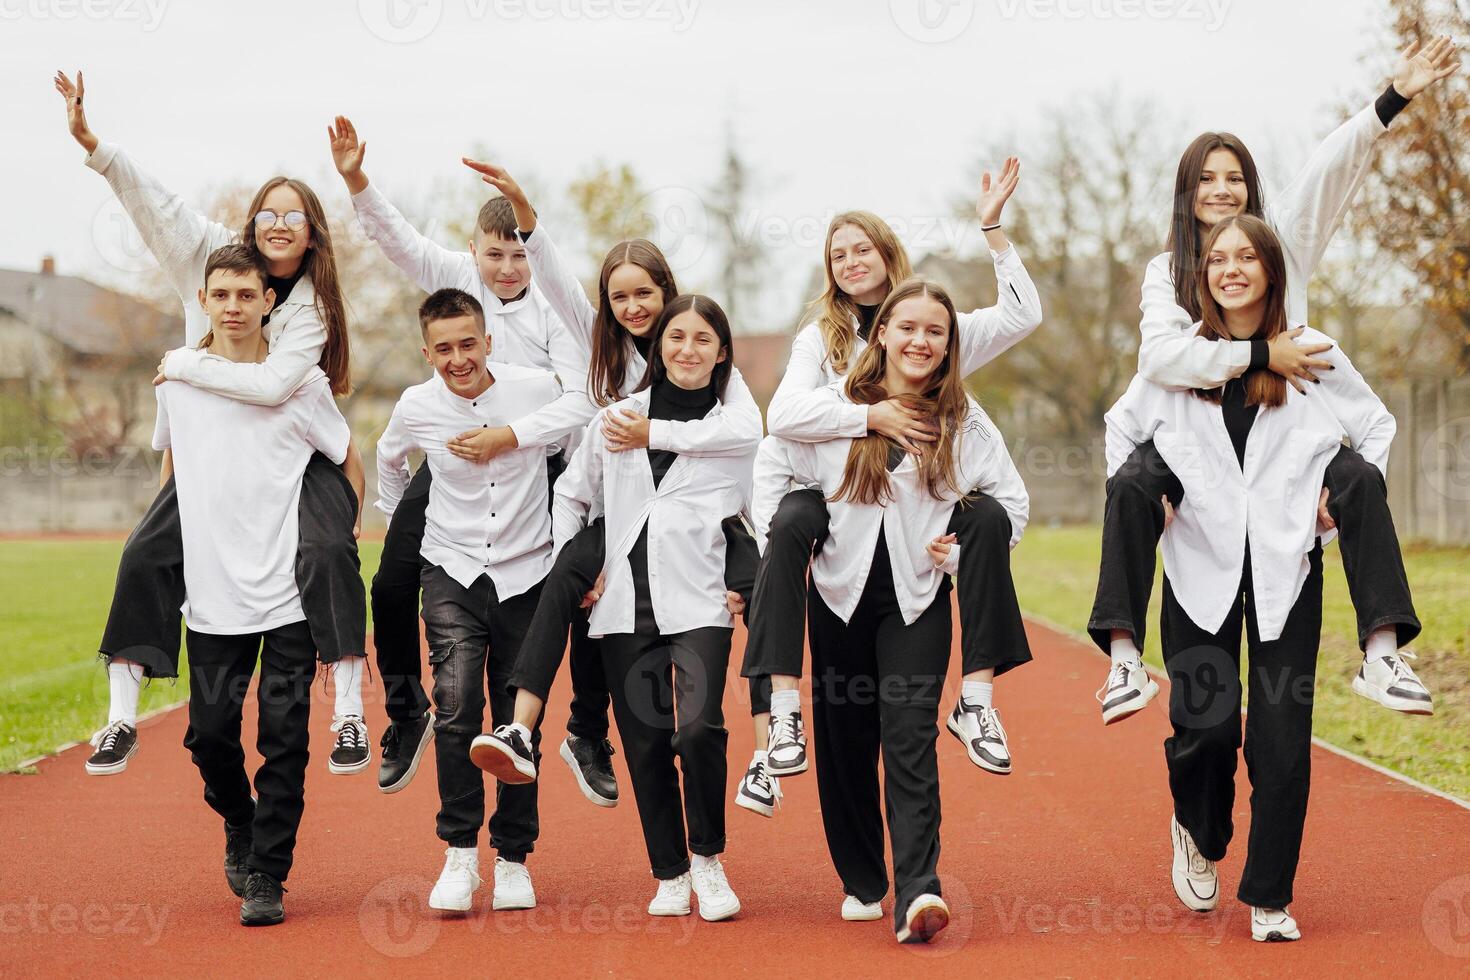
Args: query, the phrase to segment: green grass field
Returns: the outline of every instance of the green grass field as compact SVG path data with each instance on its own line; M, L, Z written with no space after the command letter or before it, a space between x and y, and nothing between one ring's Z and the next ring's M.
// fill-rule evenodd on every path
M0 625L0 772L68 743L84 739L106 719L107 676L95 654L109 602L121 541L56 540L6 541L0 548L0 593L6 597ZM1353 640L1353 616L1335 547L1327 550L1324 627L1314 726L1321 738L1463 798L1470 798L1470 602L1470 549L1412 548L1407 555L1410 579L1425 632L1415 644L1419 657L1417 669L1436 695L1436 714L1431 718L1410 718L1387 711L1353 694L1349 686L1360 656ZM1095 588L1099 534L1096 527L1030 528L1013 558L1018 590L1026 610L1074 633L1083 630ZM146 712L185 698L187 678L176 683L156 682L144 690L141 710ZM376 568L382 543L363 542L364 579ZM1150 663L1160 664L1156 632L1151 630L1146 656ZM1100 655L1097 664L1099 684L1107 665ZM1150 623L1157 624L1158 587Z

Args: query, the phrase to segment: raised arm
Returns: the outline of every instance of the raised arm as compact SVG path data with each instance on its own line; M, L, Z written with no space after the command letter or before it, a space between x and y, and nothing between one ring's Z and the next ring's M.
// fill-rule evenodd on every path
M604 451L599 415L587 425L583 439L573 454L566 470L556 481L552 506L552 521L554 556L559 554L563 546L587 525L589 516L594 507L602 498Z
M542 407L511 423L510 427L520 447L548 445L561 442L572 433L583 429L597 413L597 407L586 393L589 370L590 350L579 343L572 331L568 331L558 316L552 315L549 320L547 353L560 383L560 392L556 398Z
M988 170L982 176L981 193L976 210L995 266L998 300L994 306L960 315L960 366L963 374L967 376L1009 349L1036 329L1042 321L1040 296L1026 269L1001 227L1003 208L1018 186L1021 169L1018 158L1009 157L994 183Z
M1334 369L1322 372L1320 385L1313 386L1307 390L1323 397L1347 433L1351 446L1386 476L1391 444L1396 433L1396 420L1340 347L1334 345L1324 356ZM1316 331L1308 330L1306 335L1321 337Z
M691 456L734 456L747 454L762 440L763 424L760 411L738 368L733 367L723 396L721 412L706 418L683 422L655 419L649 422L648 449L669 451Z
M197 348L180 348L168 353L163 362L163 377L181 381L239 401L269 407L281 404L317 371L326 339L326 331L312 305L305 305L298 308L276 336L264 362L256 364L236 363Z

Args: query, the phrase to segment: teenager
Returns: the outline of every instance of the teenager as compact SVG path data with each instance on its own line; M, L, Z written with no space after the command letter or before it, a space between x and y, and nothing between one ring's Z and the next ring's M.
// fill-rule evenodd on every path
M299 497L305 471L315 451L346 468L356 493L362 494L363 476L360 458L350 452L350 431L333 400L328 378L318 369L278 407L252 405L174 380L156 387L158 411L152 446L164 451L164 482L173 479L184 557L186 639L190 670L189 726L184 741L204 780L206 801L226 822L225 872L230 888L243 899L239 921L248 927L283 922L282 886L292 865L295 840L303 809L314 649L296 577ZM261 365L269 354L261 323L274 298L263 256L244 245L232 243L210 254L197 297L211 324L198 349L232 363ZM251 791L240 734L244 700L258 658L260 663L258 750L263 758Z
M411 451L422 451L433 473L421 549L423 610L433 681L435 752L440 804L436 832L446 845L446 862L429 898L430 908L466 912L480 883L477 843L485 808L484 777L469 758L470 741L483 729L487 692L493 723L509 721L512 700L505 685L553 555L545 447L515 448L483 463L460 458L447 445L469 426L499 427L553 403L563 392L552 373L488 360L492 348L479 302L463 291L445 288L430 295L419 309L424 354L436 377L404 391L378 444L379 507L391 520L411 480L406 461ZM536 895L525 862L538 836L537 789L533 786L501 787L488 825L495 850L494 909L533 909Z
M1161 641L1174 692L1169 704L1174 733L1164 744L1174 808L1171 824L1174 888L1183 905L1197 911L1211 911L1219 900L1216 862L1223 858L1233 830L1234 777L1241 740L1240 648L1243 624L1249 655L1244 751L1253 790L1247 858L1237 895L1252 911L1252 937L1259 941L1296 940L1301 932L1289 910L1309 791L1313 689L1321 626L1321 548L1327 525L1319 516L1321 482L1344 437L1378 472L1384 472L1396 423L1338 347L1327 347L1321 383L1297 390L1276 373L1257 367L1215 389L1171 390L1138 376L1106 416L1108 469L1120 468L1137 446L1151 439L1185 490L1178 508L1170 506L1162 541L1165 578ZM1201 248L1203 263L1196 280L1203 316L1197 333L1209 343L1271 340L1301 326L1290 319L1287 302L1288 266L1281 243L1263 219L1242 214L1217 221ZM1322 343L1322 334L1307 330L1308 342Z
M334 162L349 191L362 228L392 263L429 293L453 287L474 296L483 308L496 361L555 372L564 386L561 398L503 426L468 428L445 445L457 458L485 464L508 450L542 447L552 454L547 466L552 482L565 467L563 450L569 451L596 410L585 393L591 350L590 334L578 323L570 330L536 289L509 201L499 196L481 207L467 251L449 251L423 235L412 226L363 172L364 145L350 120L339 115L328 131ZM420 555L432 470L421 465L395 510L371 590L375 643L390 724L383 737L378 783L383 793L396 793L409 784L433 732L423 687L419 632ZM578 751L570 752L583 784L606 778L615 798L617 785L605 757L608 697L599 658L572 658L573 701L567 731Z
M948 924L938 874L940 803L936 746L938 713L951 642L950 575L964 558L948 531L956 503L976 489L996 502L1008 517L1007 544L1017 543L1027 520L1029 497L998 432L964 389L958 317L946 292L935 283L913 277L896 285L877 312L870 340L845 380L821 390L832 411L898 399L929 425L935 437L916 448L884 435L837 437L819 443L776 440L778 451L762 455L756 480L793 479L817 487L827 502L828 534L812 565L808 604L812 658L814 752L823 823L831 856L846 894L840 913L847 921L882 918L880 900L889 888L884 858L883 816L885 809L894 865L894 926L899 942L927 942ZM771 528L773 495L754 515L759 533ZM880 808L878 763L883 763L883 802ZM764 469L772 463L785 466L773 475Z
M593 337L588 393L602 407L620 401L642 384L651 356L654 326L666 305L679 295L672 270L655 244L642 239L622 242L610 251L599 274L598 303L594 307L570 271L520 186L506 171L489 163L464 161L510 201L536 282L559 317ZM516 695L515 726L486 737L489 741L504 737L520 765L509 778L535 779L537 771L524 737L540 716L571 632L572 658L600 656L596 642L588 636L584 610L600 596L599 574L605 566L605 544L600 515L594 513L587 529L560 548L511 680ZM632 404L600 414L598 424L609 452L662 451L691 456L744 456L763 432L762 416L738 370L732 363L721 412L704 417L651 419ZM725 576L733 608L740 608L740 595L749 593L751 575L740 570L755 546L741 522L731 513L724 524L731 560ZM588 800L609 807L617 803L615 784L611 784L610 743L603 742L606 780L583 779L588 768L572 764L583 747L570 739L561 748ZM767 711L769 685L751 683L753 711Z
M1188 146L1178 166L1167 251L1149 262L1143 285L1139 373L1148 381L1172 389L1217 388L1251 370L1268 369L1300 390L1329 370L1331 341L1321 337L1308 344L1299 332L1283 333L1270 340L1218 342L1195 334L1205 297L1197 283L1204 241L1212 227L1225 218L1244 213L1264 219L1281 242L1285 265L1286 308L1293 323L1307 323L1307 284L1369 168L1373 145L1411 98L1455 71L1460 61L1454 43L1442 36L1420 52L1416 43L1406 48L1384 93L1327 137L1291 184L1269 202L1263 198L1253 157L1238 138L1228 133L1203 133ZM1429 695L1398 651L1420 632L1387 502L1384 476L1353 450L1344 446L1326 470L1324 520L1340 530L1344 571L1357 613L1358 642L1365 656L1353 689L1394 710L1419 711ZM1177 507L1182 486L1155 446L1146 440L1108 479L1098 588L1088 627L1091 637L1113 660L1099 696L1105 725L1130 717L1149 703L1159 688L1142 667L1146 612L1153 583L1156 544L1163 529L1165 499Z
M327 375L336 396L350 391L347 323L326 216L316 195L301 180L275 176L261 186L250 203L244 228L237 233L204 217L158 183L116 146L100 141L90 129L83 106L84 80L79 71L75 83L59 71L53 82L66 101L69 132L87 152L86 164L105 178L182 301L186 345L165 355L154 383L172 379L253 406L283 405L318 369ZM332 665L336 697L333 726L338 736L327 765L337 774L359 772L369 764L368 732L363 717L361 682L365 653L366 605L356 544L360 523L356 493L326 454L314 454L308 464L300 495L300 534L296 573L311 637L322 663ZM100 651L109 664L109 723L95 734L87 771L98 776L122 772L137 747L136 711L142 677L176 677L185 576L175 486L166 484L125 544ZM237 240L263 257L276 303L268 312L265 333L269 351L263 363L236 363L197 348L209 328L209 317L196 297L208 256L217 248Z
M719 860L725 846L726 731L721 710L734 622L727 607L725 536L721 515L747 510L757 434L747 439L745 454L688 455L666 450L611 451L599 422L594 421L558 487L554 503L554 538L559 547L587 528L590 513L604 511L605 589L591 609L589 634L599 639L652 871L659 884L649 915L689 915L691 890L698 896L700 917L710 921L728 919L741 908ZM708 297L684 293L664 305L654 329L646 374L634 393L606 409L613 414L629 409L650 420L685 422L719 416L732 368L733 342L725 313ZM511 739L488 736L478 740L496 772L514 778L516 743L528 736L523 728Z
M823 388L842 379L868 346L879 305L912 270L906 251L886 223L868 212L846 212L831 219L825 240L825 290L812 307L814 320L797 335L785 374L769 408L771 436L800 441L857 438L871 432L893 440L913 453L936 437L930 426L899 399L872 404L831 404ZM947 719L947 729L964 743L970 761L989 773L1009 774L1012 760L993 694L994 677L1031 659L1004 545L1011 529L1004 508L980 494L955 506L950 531L964 547L959 580L964 672L961 695ZM756 492L779 497L753 595L752 627L743 668L745 676L771 675L773 689L767 753L751 763L778 777L806 771L806 741L797 687L802 657L803 596L813 549L823 547L829 516L821 494L808 488L766 484ZM1001 227L1002 209L1020 181L1020 161L1009 157L997 181L985 173L977 213L996 269L998 304L959 316L958 368L964 377L1027 337L1042 321L1040 298L1019 257Z

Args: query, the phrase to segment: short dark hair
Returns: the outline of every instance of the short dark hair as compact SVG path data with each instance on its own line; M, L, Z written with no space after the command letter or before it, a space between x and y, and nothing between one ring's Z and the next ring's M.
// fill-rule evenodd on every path
M436 291L429 295L421 305L418 312L423 336L427 339L427 328L430 323L439 320L471 315L475 318L483 331L485 323L482 304L471 295L459 289L445 288Z
M511 202L503 197L496 197L487 201L480 210L477 219L477 226L483 234L514 242L520 241L517 232L518 225Z
M258 275L263 293L268 284L268 270L264 257L257 251L242 243L233 243L221 247L211 252L207 259L204 277L204 285L206 289L210 277L217 269L243 274L252 272ZM286 297L277 297L278 302Z

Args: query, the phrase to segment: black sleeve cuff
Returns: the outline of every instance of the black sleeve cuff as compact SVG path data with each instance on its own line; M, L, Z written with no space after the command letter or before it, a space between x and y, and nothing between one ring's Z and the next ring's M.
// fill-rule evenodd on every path
M1408 104L1410 100L1400 95L1391 82L1375 102L1375 110L1382 124L1387 127L1390 123Z
M527 243L534 233L534 229L527 231L522 231L517 227L516 233L521 243Z
M1268 366L1270 353L1268 341L1259 339L1249 341L1251 348L1251 356L1248 370L1254 370L1264 369Z

